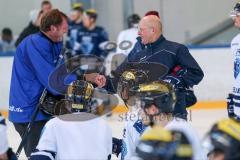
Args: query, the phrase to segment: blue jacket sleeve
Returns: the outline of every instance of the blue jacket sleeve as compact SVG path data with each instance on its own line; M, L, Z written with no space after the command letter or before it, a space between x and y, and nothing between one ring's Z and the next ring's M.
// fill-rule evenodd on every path
M56 95L60 94L53 89L54 88L49 87L49 83L48 80L49 76L55 69L54 57L52 51L51 53L52 48L50 47L52 47L50 41L49 43L43 42L43 44L39 45L34 44L33 40L32 42L28 43L31 45L26 45L27 55L26 55L31 64L31 67L40 83L49 91L53 94ZM37 43L41 43L41 40L40 42Z

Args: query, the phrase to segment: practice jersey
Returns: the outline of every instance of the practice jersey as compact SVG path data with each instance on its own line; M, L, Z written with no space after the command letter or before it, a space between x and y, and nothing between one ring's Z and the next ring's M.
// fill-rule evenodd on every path
M64 159L93 160L98 160L109 159L111 155L112 151L112 134L111 129L107 122L101 118L88 113L78 113L76 114L69 114L58 117L51 120L46 124L43 130L41 137L37 146L37 152L31 154L31 159L38 160L45 158L46 159ZM83 121L84 117L93 117L88 120L84 119Z
M233 92L234 109L235 114L236 114L240 115L240 74L239 76L240 70L240 34L238 34L238 35L234 37L231 43L231 49L232 53L234 56L234 82L233 89L232 94Z
M122 53L123 54L128 55L133 48L136 42L137 42L138 30L137 28L129 28L131 29L127 29L120 32L117 39L117 52L118 54ZM122 47L126 47L123 42L125 41L127 41L131 42L131 43L128 48L124 48Z
M99 56L105 56L105 52L104 49L100 48L100 46L99 45L104 42L108 41L108 35L106 31L101 27L96 26L93 30L89 30L84 27L81 28L83 29L77 30L77 34L76 41L73 45L72 49L75 53L76 54L92 55Z
M16 52L14 56L10 89L9 104L9 121L16 123L21 123L30 122L33 113L38 103L42 93L45 87L50 93L56 95L60 94L56 90L49 86L49 77L56 67L62 47L62 42L54 42L50 39L42 32L35 33L37 34L32 34L25 38L18 46ZM48 118L50 117L40 111L37 115L35 121L50 119Z
M124 128L123 133L123 146L121 154L121 160L127 160L137 156L136 153L136 148L140 140L141 135L150 127L144 125L141 120L136 120L138 121L127 121ZM198 137L196 133L189 123L183 119L179 118L174 118L172 121L168 122L166 126L163 128L170 130L178 130L182 129L181 131L189 138L193 146L194 154L194 160L203 160L201 159L197 159L197 157L203 157L204 155L202 151Z
M69 23L68 33L67 35L66 48L73 50L71 49L73 49L75 44L77 41L78 31L82 29L83 27L83 26L82 22L78 23L71 21Z

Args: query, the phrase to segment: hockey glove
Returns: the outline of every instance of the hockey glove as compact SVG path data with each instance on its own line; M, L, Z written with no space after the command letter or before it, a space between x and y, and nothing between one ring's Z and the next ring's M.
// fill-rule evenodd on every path
M168 75L162 80L171 84L172 84L175 89L184 89L185 87L185 86L182 81L181 78L173 75Z

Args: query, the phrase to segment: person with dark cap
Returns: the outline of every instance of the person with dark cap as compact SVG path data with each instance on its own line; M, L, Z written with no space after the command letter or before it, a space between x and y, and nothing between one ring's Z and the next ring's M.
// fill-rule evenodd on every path
M84 10L83 5L80 3L75 3L72 5L72 9L70 13L69 20L69 28L67 36L66 47L67 48L71 50L74 50L74 48L77 42L77 35L78 31L82 29L83 28L82 19L83 14Z
M83 15L83 28L77 31L77 40L74 45L73 48L73 53L77 54L90 55L94 55L100 57L104 57L105 55L105 51L100 46L101 43L108 41L108 35L104 28L96 25L96 23L98 15L95 9L89 9L85 11Z
M133 14L127 18L128 25L128 29L121 31L118 36L117 41L117 53L120 54L128 55L133 48L135 44L138 41L136 40L138 33L138 24L140 20L140 16L136 14ZM128 48L125 49L124 43L129 43Z

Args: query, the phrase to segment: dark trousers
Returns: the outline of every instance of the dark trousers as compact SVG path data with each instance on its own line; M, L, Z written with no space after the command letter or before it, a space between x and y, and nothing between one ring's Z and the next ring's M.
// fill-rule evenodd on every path
M37 145L41 134L41 132L43 128L47 121L48 120L44 120L42 121L38 121L34 122L30 131L27 137L26 143L24 145L24 150L27 157L30 157L31 153L33 152ZM16 130L23 139L23 135L27 127L28 123L13 123Z

